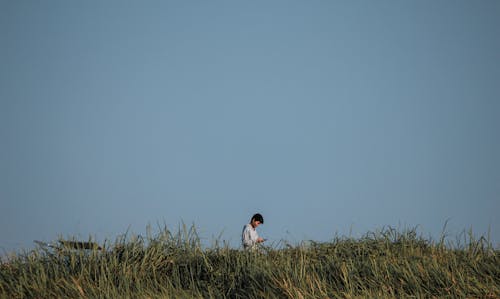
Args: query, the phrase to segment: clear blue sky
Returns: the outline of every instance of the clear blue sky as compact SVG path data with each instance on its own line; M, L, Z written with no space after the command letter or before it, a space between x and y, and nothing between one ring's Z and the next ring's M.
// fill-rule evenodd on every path
M451 235L470 229L481 236L489 231L496 245L500 238L500 1L53 1L0 1L0 251L30 247L34 239L49 241L62 236L114 238L128 230L142 234L148 224L164 223L175 230L181 221L196 224L202 237L208 240L222 233L223 239L238 246L242 227L254 212L261 212L266 220L260 234L271 239L328 241L335 235L358 235L389 225L395 227L418 227L423 234L438 238L446 221Z

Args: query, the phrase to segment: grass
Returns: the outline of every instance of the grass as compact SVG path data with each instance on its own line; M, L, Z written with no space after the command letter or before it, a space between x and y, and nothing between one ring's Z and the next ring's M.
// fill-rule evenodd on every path
M264 248L257 252L249 252L215 244L208 248L202 246L194 228L183 227L176 234L163 227L155 236L149 233L147 237L122 237L111 243L104 244L103 249L77 250L62 246L55 249L41 246L32 251L15 255L2 262L0 268L0 298L434 298L500 298L500 267L499 252L484 238L475 239L471 232L463 244L452 246L444 243L444 238L436 242L419 237L414 229L402 231L386 228L358 239L338 237L328 243L306 242L296 246L284 245L280 248Z

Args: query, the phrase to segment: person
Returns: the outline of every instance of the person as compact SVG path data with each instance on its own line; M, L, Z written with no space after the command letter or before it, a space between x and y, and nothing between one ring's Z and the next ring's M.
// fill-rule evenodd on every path
M258 244L264 242L265 240L259 236L256 230L256 228L260 225L264 223L264 220L261 214L258 213L253 215L250 221L251 222L247 224L243 227L242 238L242 244L244 249L255 249L257 245Z

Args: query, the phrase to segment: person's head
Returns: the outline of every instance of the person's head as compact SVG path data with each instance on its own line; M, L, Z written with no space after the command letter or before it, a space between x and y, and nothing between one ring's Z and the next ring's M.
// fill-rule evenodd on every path
M250 223L254 228L258 227L259 225L264 223L264 220L261 214L257 213L252 216Z

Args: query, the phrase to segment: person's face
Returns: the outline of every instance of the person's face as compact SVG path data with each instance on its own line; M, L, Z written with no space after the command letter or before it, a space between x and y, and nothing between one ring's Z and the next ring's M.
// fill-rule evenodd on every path
M251 224L253 228L257 228L261 223L261 222L256 220L252 220Z

